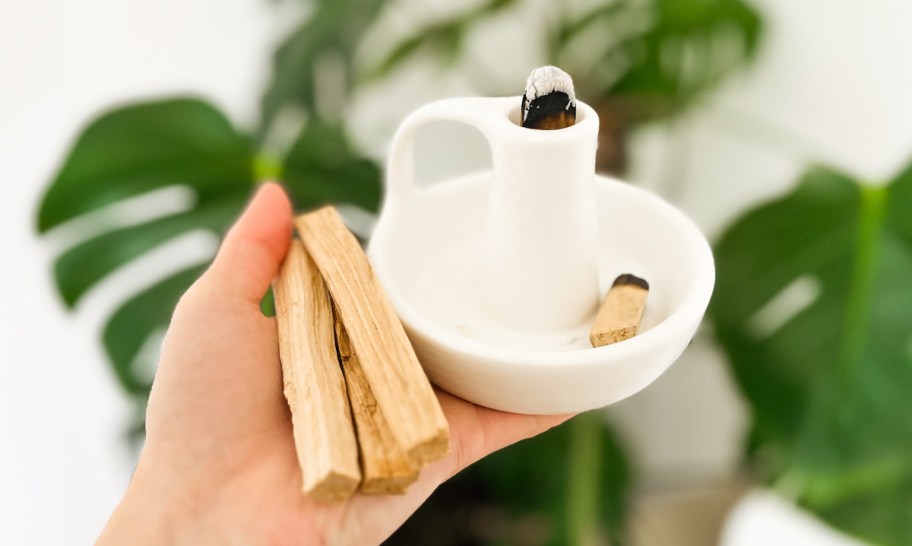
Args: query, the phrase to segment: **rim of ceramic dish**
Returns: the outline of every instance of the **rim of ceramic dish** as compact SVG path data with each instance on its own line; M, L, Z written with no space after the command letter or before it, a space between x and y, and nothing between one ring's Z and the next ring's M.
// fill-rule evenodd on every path
M401 319L411 328L423 336L453 352L488 360L493 360L519 368L554 366L566 371L574 367L606 366L623 363L652 351L656 345L667 346L678 342L684 349L691 339L681 342L680 336L690 336L690 331L700 324L712 294L715 280L714 260L709 244L697 226L682 212L652 193L608 177L596 174L596 184L609 185L611 191L635 195L670 217L684 235L692 253L696 254L694 275L685 297L669 316L648 330L622 342L595 348L554 351L519 350L500 347L461 336L433 322L411 304L399 287L387 266L384 247L388 244L384 239L390 220L381 216L369 245L369 253L373 267ZM461 177L460 180L489 176L489 172ZM435 192L436 186L420 190L419 194Z

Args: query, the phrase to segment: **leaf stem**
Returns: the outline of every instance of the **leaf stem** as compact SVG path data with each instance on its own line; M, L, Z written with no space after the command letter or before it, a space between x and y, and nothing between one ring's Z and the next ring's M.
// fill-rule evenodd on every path
M601 451L600 433L603 426L598 412L589 412L578 416L569 423L570 431L570 453L567 461L568 469L566 522L567 538L566 544L573 546L591 546L598 544L599 530L598 514L600 491L599 492Z
M887 199L887 188L882 186L862 186L855 257L847 302L844 327L845 337L841 348L839 365L842 372L842 380L850 380L852 362L861 362L872 295L875 285L880 245L880 236L883 225Z
M273 181L282 179L283 175L283 168L282 161L278 158L272 155L265 153L258 153L253 160L252 171L254 182L257 183L265 181Z

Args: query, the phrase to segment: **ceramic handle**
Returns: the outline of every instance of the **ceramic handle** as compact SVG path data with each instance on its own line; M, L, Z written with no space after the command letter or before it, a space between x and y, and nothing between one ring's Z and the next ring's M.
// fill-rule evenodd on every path
M494 140L494 131L519 103L515 97L493 98L483 98L473 97L445 99L428 104L418 109L408 116L399 127L393 138L387 168L387 200L396 205L410 201L418 190L415 183L412 154L415 134L424 125L438 121L452 121L464 123L477 129L484 135L490 146ZM498 151L492 146L492 157Z
M581 102L577 103L577 122L571 127L554 131L522 128L517 119L521 97L498 98L457 98L438 101L420 108L406 118L394 136L387 171L387 196L383 215L400 216L417 205L419 190L415 184L412 158L415 133L425 124L436 121L456 121L472 126L484 135L491 150L492 182L481 254L476 265L480 300L489 315L502 323L525 330L550 331L574 327L590 319L599 300L597 252L597 228L593 182L599 118L590 107Z

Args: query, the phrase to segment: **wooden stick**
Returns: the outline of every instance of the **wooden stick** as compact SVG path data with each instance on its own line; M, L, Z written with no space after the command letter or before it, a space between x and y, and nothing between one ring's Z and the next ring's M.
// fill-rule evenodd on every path
M546 130L562 129L574 125L576 120L576 102L572 79L566 72L554 66L543 66L533 70L527 80L526 88L522 97L521 108L522 126L526 128Z
M648 282L631 274L624 274L617 277L609 291L593 325L590 334L590 341L593 347L597 347L615 343L635 336L642 317L649 288Z
M359 445L362 476L360 491L365 494L404 493L409 485L417 479L418 471L410 462L395 440L388 424L380 411L357 356L353 351L349 338L340 318L336 312L335 326L337 349L345 378Z
M334 208L326 207L298 217L295 222L304 245L322 274L381 413L398 445L412 464L418 467L443 457L449 450L448 425L431 386L421 367L399 319L374 274L363 251Z
M276 305L279 347L284 379L284 391L291 411L295 444L303 480L302 491L320 502L342 502L356 490L361 478L358 462L358 451L343 377L335 347L333 312L325 285L316 267L299 241L293 241L273 287Z

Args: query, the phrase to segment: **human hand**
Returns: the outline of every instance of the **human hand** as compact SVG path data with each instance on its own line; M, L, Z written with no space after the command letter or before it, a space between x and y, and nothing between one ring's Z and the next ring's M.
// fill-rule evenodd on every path
M301 494L301 475L295 453L290 414L284 398L275 321L260 314L259 302L276 274L291 242L292 214L288 198L276 184L264 184L225 239L212 265L180 299L167 334L148 405L146 442L129 488L99 539L98 544L233 544L242 545L379 544L404 522L441 483L475 461L507 445L542 432L565 420L568 416L532 416L505 413L480 407L441 391L436 392L450 426L451 452L447 457L425 468L405 495L353 496L342 505L322 505Z

